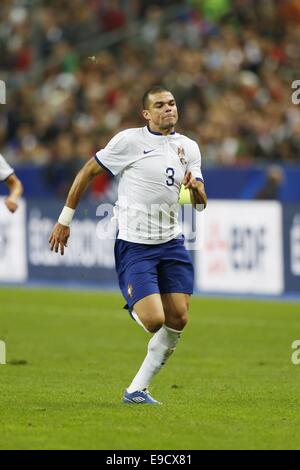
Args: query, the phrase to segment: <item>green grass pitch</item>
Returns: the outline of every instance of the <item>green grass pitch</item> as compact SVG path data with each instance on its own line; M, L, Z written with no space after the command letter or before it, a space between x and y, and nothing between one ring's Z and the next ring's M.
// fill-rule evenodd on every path
M11 289L1 288L0 293L0 339L6 342L8 365L0 365L0 449L153 449L300 449L300 365L293 365L291 361L293 340L300 339L300 305L296 303L192 298L190 320L175 354L153 382L151 389L153 396L163 402L163 406L145 406L123 405L121 399L124 388L128 385L144 357L148 339L147 334L133 322L122 308L123 302L121 295L114 293Z

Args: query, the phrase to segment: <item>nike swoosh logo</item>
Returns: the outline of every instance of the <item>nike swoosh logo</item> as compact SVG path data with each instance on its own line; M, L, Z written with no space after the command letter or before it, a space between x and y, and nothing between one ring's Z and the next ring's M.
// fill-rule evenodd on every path
M151 149L153 150L145 151L145 149L143 153L146 154L147 154L155 150L156 149Z

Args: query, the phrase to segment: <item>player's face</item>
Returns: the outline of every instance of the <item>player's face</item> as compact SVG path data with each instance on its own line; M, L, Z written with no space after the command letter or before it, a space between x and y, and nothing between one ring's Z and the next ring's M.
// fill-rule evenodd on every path
M143 111L144 118L149 122L149 126L152 130L161 132L166 133L173 130L178 120L178 113L175 99L170 92L165 91L149 95L149 102L148 109Z

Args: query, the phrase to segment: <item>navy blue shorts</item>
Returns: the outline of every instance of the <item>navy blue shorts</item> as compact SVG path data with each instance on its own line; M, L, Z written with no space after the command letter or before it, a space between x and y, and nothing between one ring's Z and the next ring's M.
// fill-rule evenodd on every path
M127 307L132 308L136 302L149 295L156 293L181 293L192 294L194 282L194 271L190 256L184 245L184 237L174 239L162 244L150 245L129 242L120 239L116 239L115 246L115 256L116 270L118 275L119 285L123 295L127 302Z

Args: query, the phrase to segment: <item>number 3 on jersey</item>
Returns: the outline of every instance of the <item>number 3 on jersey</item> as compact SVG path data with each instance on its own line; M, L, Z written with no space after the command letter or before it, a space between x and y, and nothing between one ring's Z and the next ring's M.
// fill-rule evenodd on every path
M175 181L174 178L175 172L174 168L170 167L169 166L166 170L166 174L168 178L166 181L166 184L169 186L173 186Z

